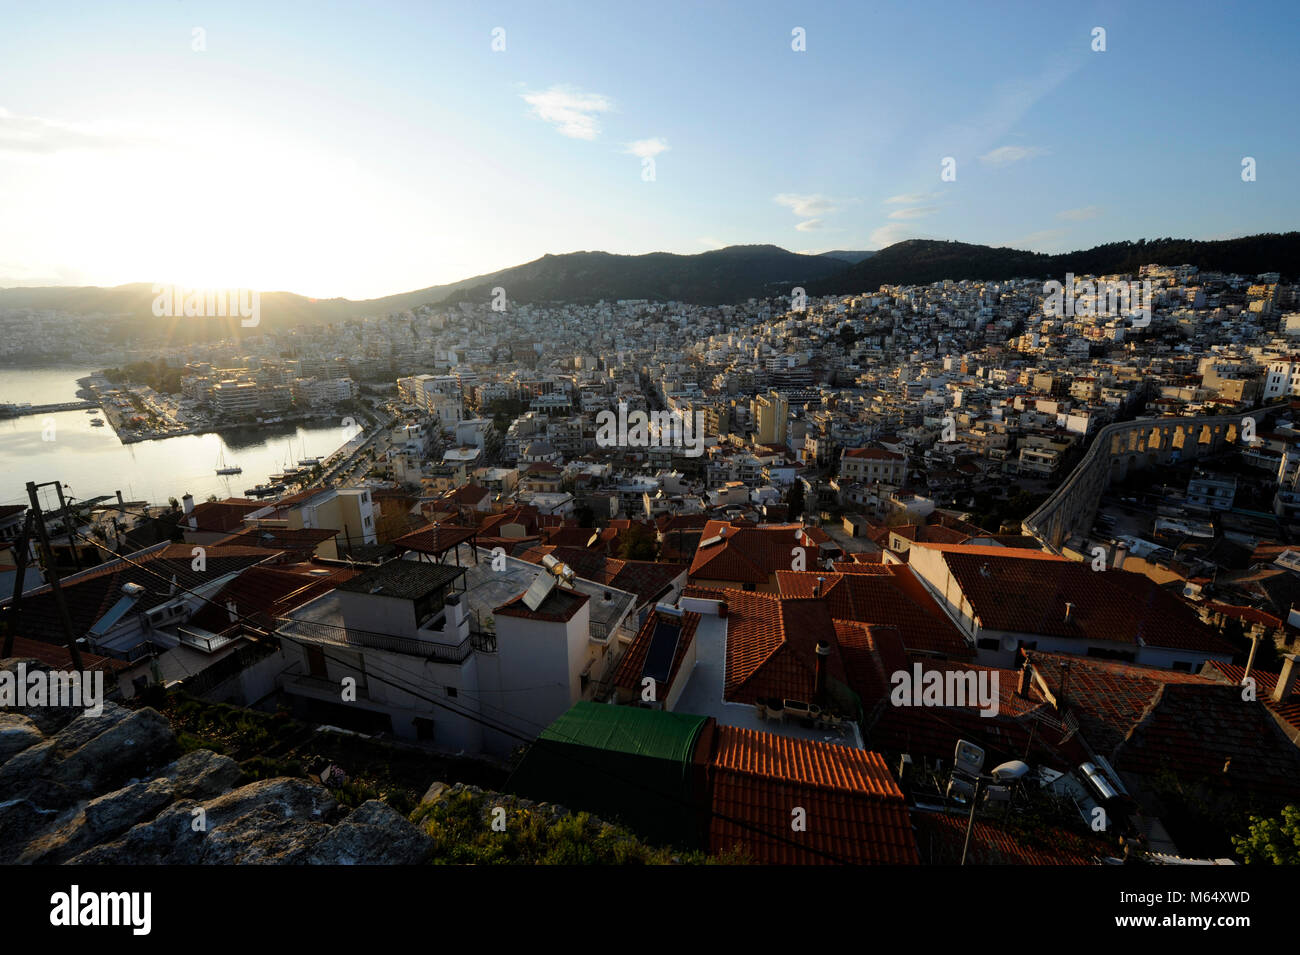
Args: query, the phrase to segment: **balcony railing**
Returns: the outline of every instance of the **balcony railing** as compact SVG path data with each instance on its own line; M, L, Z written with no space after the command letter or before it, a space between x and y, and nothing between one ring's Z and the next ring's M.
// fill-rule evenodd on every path
M357 649L374 649L421 657L441 662L458 664L464 662L476 648L473 637L467 637L457 644L451 644L405 637L359 629L290 618L279 618L277 632L287 638Z

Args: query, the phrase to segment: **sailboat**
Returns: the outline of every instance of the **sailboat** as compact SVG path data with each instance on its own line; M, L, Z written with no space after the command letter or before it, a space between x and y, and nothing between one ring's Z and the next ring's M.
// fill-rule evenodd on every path
M224 457L224 447L219 454L216 470L216 475L229 475L242 473L242 468L232 465L226 465Z

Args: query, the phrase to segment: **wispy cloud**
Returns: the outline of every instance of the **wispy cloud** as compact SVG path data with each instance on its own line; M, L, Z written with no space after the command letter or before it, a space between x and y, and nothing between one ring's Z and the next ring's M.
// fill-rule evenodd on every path
M982 162L992 165L1002 165L1027 159L1046 154L1049 152L1045 147L1009 145L996 148L979 157Z
M796 230L802 232L818 230L824 228L824 217L840 210L843 206L859 201L855 199L839 199L819 194L806 194L782 193L773 197L773 201L788 208L798 217L803 220L795 226Z
M939 198L941 194L937 192L930 192L926 193L918 193L902 194L891 197L885 200L885 204L890 205L912 205L922 203Z
M669 150L669 144L661 136L630 142L625 148L624 152L643 158L652 157Z
M1082 221L1095 218L1101 214L1102 208L1098 206L1092 205L1073 209L1063 210L1057 214L1057 218L1069 221Z
M131 145L136 139L118 130L109 130L99 126L73 124L31 116L20 116L0 107L0 152L38 154L48 154L72 150L104 149Z
M889 218L893 220L912 220L926 217L935 214L938 210L938 206L918 206L894 210L889 214Z
M813 216L823 215L836 211L839 207L835 200L819 194L801 194L783 193L775 196L774 201L778 204L790 208L796 216L803 218Z
M543 91L520 94L531 107L534 115L555 127L563 136L591 141L596 139L600 131L599 114L613 111L613 101L604 95L584 92L562 85L555 85Z

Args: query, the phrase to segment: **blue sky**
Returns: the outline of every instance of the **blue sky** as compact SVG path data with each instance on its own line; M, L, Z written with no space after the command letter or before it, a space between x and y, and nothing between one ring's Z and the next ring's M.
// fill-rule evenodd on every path
M564 251L695 252L734 243L772 243L800 251L876 248L917 235L1055 252L1140 236L1211 238L1294 229L1300 221L1300 135L1293 120L1300 21L1287 4L803 3L202 3L170 0L126 5L0 3L0 285L166 281L290 290L314 296L370 297L446 282ZM956 159L956 180L940 181L943 157ZM1245 156L1256 159L1256 182L1240 178ZM1105 28L1106 52L1092 50L1094 27ZM794 28L805 30L806 50L791 49ZM494 28L504 29L504 51L492 50ZM646 155L654 159L654 179L642 178Z

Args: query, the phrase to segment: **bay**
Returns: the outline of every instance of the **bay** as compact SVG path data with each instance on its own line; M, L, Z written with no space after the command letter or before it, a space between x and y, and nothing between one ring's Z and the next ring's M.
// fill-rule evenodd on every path
M27 502L26 483L57 480L71 487L67 492L82 500L121 491L125 499L161 504L190 492L198 503L214 493L219 498L244 496L244 490L267 481L269 476L304 457L327 457L356 433L355 428L343 428L342 420L252 427L218 434L190 435L122 445L111 426L93 427L89 413L77 411L0 420L0 505ZM93 372L93 368L52 366L32 369L0 368L0 402L56 403L76 400L77 379ZM241 475L216 476L217 459L223 452L227 465L242 467Z

